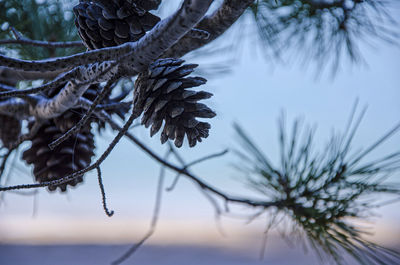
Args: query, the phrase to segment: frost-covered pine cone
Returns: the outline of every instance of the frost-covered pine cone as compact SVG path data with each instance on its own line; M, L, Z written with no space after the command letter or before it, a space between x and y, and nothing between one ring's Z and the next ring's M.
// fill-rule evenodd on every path
M21 132L21 121L10 116L2 115L0 115L0 141L2 142L2 146L0 143L0 147L3 146L9 149L13 146L13 144L17 142Z
M213 94L202 91L197 92L187 89L202 85L206 83L206 79L199 77L186 77L193 72L197 65L193 64L182 65L184 61L179 59L161 59L150 65L149 70L139 75L135 83L134 100L134 106L137 111L143 112L142 123L147 127L151 126L150 135L152 136L158 132L164 123L164 127L161 134L161 142L164 143L169 139L174 140L177 147L181 147L186 134L190 147L195 146L197 142L201 142L203 138L207 138L209 134L210 124L205 122L198 121L196 118L213 118L217 114L203 104L197 102L201 100L210 98Z
M53 121L49 121L41 127L34 138L33 138L31 147L23 153L23 159L29 164L33 164L34 168L33 173L37 182L41 183L55 180L66 176L78 170L83 169L89 165L94 154L95 145L94 142L94 136L90 131L90 125L85 127L78 133L72 137L71 137L52 150L48 146L50 143L58 138L64 133L57 127ZM50 186L48 188L51 192L59 188L64 192L67 190L67 185L74 186L83 181L83 177L79 177L66 183L58 185Z
M161 1L159 0L152 0L148 1L140 0L80 0L79 4L74 7L75 20L75 24L78 29L79 34L85 45L90 49L96 49L120 45L127 42L137 41L148 31L154 27L161 19L147 11L157 8Z

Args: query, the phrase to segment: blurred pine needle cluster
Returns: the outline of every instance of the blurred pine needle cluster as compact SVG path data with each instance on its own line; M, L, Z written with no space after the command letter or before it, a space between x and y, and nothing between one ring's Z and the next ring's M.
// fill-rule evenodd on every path
M347 253L361 264L399 264L399 254L362 238L367 232L357 225L356 222L369 217L371 210L381 206L384 202L377 200L377 195L400 195L400 183L391 183L389 178L400 166L400 150L391 154L372 161L365 162L367 156L391 136L400 130L400 123L367 148L355 150L351 144L365 112L364 110L355 120L355 107L344 133L332 135L326 146L315 152L314 138L315 130L310 128L303 128L298 120L294 122L290 135L287 135L284 118L280 119L279 124L280 162L276 167L263 152L249 137L239 125L235 126L242 148L236 152L243 162L238 168L245 173L247 185L258 193L265 197L266 201L278 203L275 215L281 215L291 220L292 226L290 236L297 236L301 239L306 239L307 244L317 251L321 258L327 255L338 264L343 264L344 260L343 254ZM273 216L270 226L276 225L281 218Z

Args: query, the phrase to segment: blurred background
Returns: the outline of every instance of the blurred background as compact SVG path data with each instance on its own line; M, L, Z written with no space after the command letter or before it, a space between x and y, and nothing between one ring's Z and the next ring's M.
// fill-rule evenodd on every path
M207 77L208 81L203 89L215 95L206 103L218 114L211 122L210 137L192 149L186 143L179 151L187 162L222 150L239 148L233 126L234 122L240 124L263 151L274 161L278 161L279 152L277 120L283 111L289 125L297 118L303 119L306 124L317 125L316 148L320 150L334 130L343 130L356 100L368 109L352 144L356 149L371 144L400 121L400 50L398 44L392 45L382 41L375 44L356 39L363 59L356 63L344 56L335 67L331 63L324 67L311 59L305 62L293 59L292 55L278 58L270 55L257 37L257 30L249 14L240 21L225 36L214 45L188 55L186 61L201 64L196 74ZM18 193L10 192L0 194L0 264L108 264L125 252L131 244L140 240L149 229L153 210L160 166L130 142L123 139L102 166L103 176L109 207L116 212L111 219L104 214L95 171L85 175L85 182L65 194L40 189ZM278 228L269 232L264 258L260 260L265 228L270 216L264 215L250 224L236 216L224 216L217 222L213 206L191 181L182 178L172 192L164 192L158 224L155 233L125 264L322 264L312 250L305 251L301 243L280 237ZM192 171L209 183L231 194L248 195L253 191L243 185L243 174L233 166L242 162L231 152L226 155L194 166ZM373 241L400 250L400 203L392 203L373 211L375 215L362 225L368 227ZM19 151L6 173L9 184L33 183L31 168L21 161ZM136 127L131 131L160 155L168 150L159 141L158 135L150 139L148 129ZM367 158L373 159L400 149L400 134L395 134ZM96 154L101 154L116 133L108 129L103 135L96 137ZM179 5L180 1L169 1L158 13L163 18ZM166 170L166 186L171 184L176 173ZM287 49L287 54L304 53L308 51L292 47ZM250 212L242 207L232 207L233 212L242 214ZM398 18L400 14L398 7L391 9L393 17ZM395 174L391 178L397 181L400 175ZM340 55L332 51L333 58Z

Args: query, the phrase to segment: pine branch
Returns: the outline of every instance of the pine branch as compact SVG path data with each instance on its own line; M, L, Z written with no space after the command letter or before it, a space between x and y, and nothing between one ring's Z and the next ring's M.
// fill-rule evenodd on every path
M6 51L11 50L15 51L20 57L27 59L35 59L64 56L81 51L83 46L77 47L73 45L68 45L68 48L58 49L54 47L46 46L46 40L49 40L51 44L58 43L64 45L66 41L72 44L74 43L69 41L80 41L74 24L73 17L69 15L65 5L66 1L52 1L46 0L42 1L28 0L9 0L0 2L0 20L2 23L2 28L0 31L0 39L10 39L5 42L13 42L13 38L17 39L20 38L25 43L29 40L39 40L35 44L40 44L39 46L23 45L7 45L5 48Z
M83 45L81 41L77 41L55 42L45 41L31 40L27 38L21 37L17 39L6 39L0 40L0 45L7 45L11 44L24 45L28 45L40 47L53 48L60 48L79 47L83 47Z
M68 70L80 65L95 63L101 61L117 61L122 57L126 57L125 62L125 67L134 75L147 69L148 65L156 59L166 50L193 28L204 15L213 1L209 0L204 1L196 0L190 1L186 0L175 14L161 21L139 41L134 43L127 43L116 47L106 48L90 51L70 56L38 61L28 61L15 59L0 55L0 64L3 66L28 71L47 71L59 69L64 69Z
M100 62L117 60L122 57L126 55L130 55L134 49L135 45L134 43L127 43L116 47L106 48L80 53L74 55L63 57L34 61L23 60L11 58L0 54L0 64L5 67L12 68L19 70L26 71L36 71L40 72L63 71L69 70L81 65L85 65Z
M83 47L83 45L81 41L76 41L58 42L42 41L36 40L32 40L23 36L22 34L13 27L10 27L10 29L13 33L15 39L8 39L0 40L0 45L12 44L27 45L50 48L60 48L79 47Z
M360 62L362 58L358 43L361 42L371 44L377 40L394 44L398 43L400 35L397 22L387 9L393 2L382 0L367 0L363 1L355 0L346 1L342 0L327 1L321 0L279 0L275 1L265 0L255 1L249 10L251 14L265 48L266 54L272 54L277 57L281 57L283 53L295 49L294 55L306 63L314 59L318 64L320 71L326 64L331 64L334 73L339 66L341 60L345 55L353 62ZM299 55L298 50L304 51Z
M293 233L303 235L308 239L310 246L318 252L329 257L338 264L343 264L343 253L347 253L361 264L395 264L400 261L400 253L381 247L363 238L366 231L355 225L350 219L365 219L370 210L380 206L379 202L371 202L365 201L366 196L385 195L400 196L400 185L396 183L390 183L386 181L387 177L397 172L400 166L400 152L396 152L371 163L363 163L365 156L395 133L400 131L400 123L396 126L370 147L358 153L351 153L351 143L361 119L357 120L353 126L348 126L344 134L332 136L325 148L318 153L313 150L314 131L308 130L302 136L299 123L295 122L290 136L286 135L283 118L280 122L280 130L279 139L281 155L280 165L276 166L262 152L239 126L234 125L244 151L237 151L243 166L239 168L247 175L245 181L249 187L266 198L266 201L275 201L283 204L277 214L281 213L291 220Z
M208 32L210 36L206 39L194 39L188 34L180 40L163 54L163 58L178 58L213 41L219 37L235 23L242 15L246 10L255 0L225 0L217 10L212 14L202 19L196 27L201 30Z

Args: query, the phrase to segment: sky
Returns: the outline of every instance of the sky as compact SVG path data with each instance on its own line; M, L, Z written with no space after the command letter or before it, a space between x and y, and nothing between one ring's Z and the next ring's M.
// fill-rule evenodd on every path
M210 137L192 149L185 144L180 151L187 162L228 148L232 150L239 147L232 124L236 122L241 125L270 158L274 161L278 159L277 120L284 111L288 125L296 118L302 118L306 124L317 125L316 147L321 148L330 135L332 129L343 130L353 105L357 98L361 107L368 105L367 112L354 140L354 148L364 147L372 143L400 121L400 47L381 43L373 48L360 44L366 64L355 65L344 60L333 79L327 72L316 78L314 64L307 68L291 60L280 62L265 57L254 38L244 42L241 50L229 61L231 72L222 76L214 75L207 76L208 82L201 88L215 95L206 102L217 112L217 117L211 120ZM110 219L103 212L96 175L92 172L86 175L85 184L71 190L67 194L51 193L41 189L35 197L11 193L6 193L0 207L0 242L17 243L127 243L139 238L149 226L152 214L160 165L153 161L128 140L122 140L102 166L104 181L109 206L116 214ZM245 225L242 219L223 217L220 225L228 237L221 236L214 219L214 208L194 184L183 178L172 192L164 192L158 229L149 244L190 244L228 246L243 246L249 243L259 242L267 216L250 225ZM208 161L193 167L193 171L209 183L232 194L251 194L241 183L243 175L234 169L233 164L242 162L229 152L226 156ZM377 210L377 217L372 219L371 225L375 230L375 240L396 245L395 237L400 235L400 221L399 202ZM10 174L10 184L31 183L30 168L22 162L17 161ZM137 127L131 131L159 154L163 155L167 149L159 143L159 134L150 139L148 129ZM400 133L379 147L369 158L381 156L400 149ZM108 131L102 136L96 138L98 156L105 149L116 133ZM205 65L226 60L226 53L204 58L196 57L187 60ZM170 184L176 174L167 170L166 185ZM242 213L246 210L239 207L235 211ZM398 180L400 175L396 174L393 179Z

